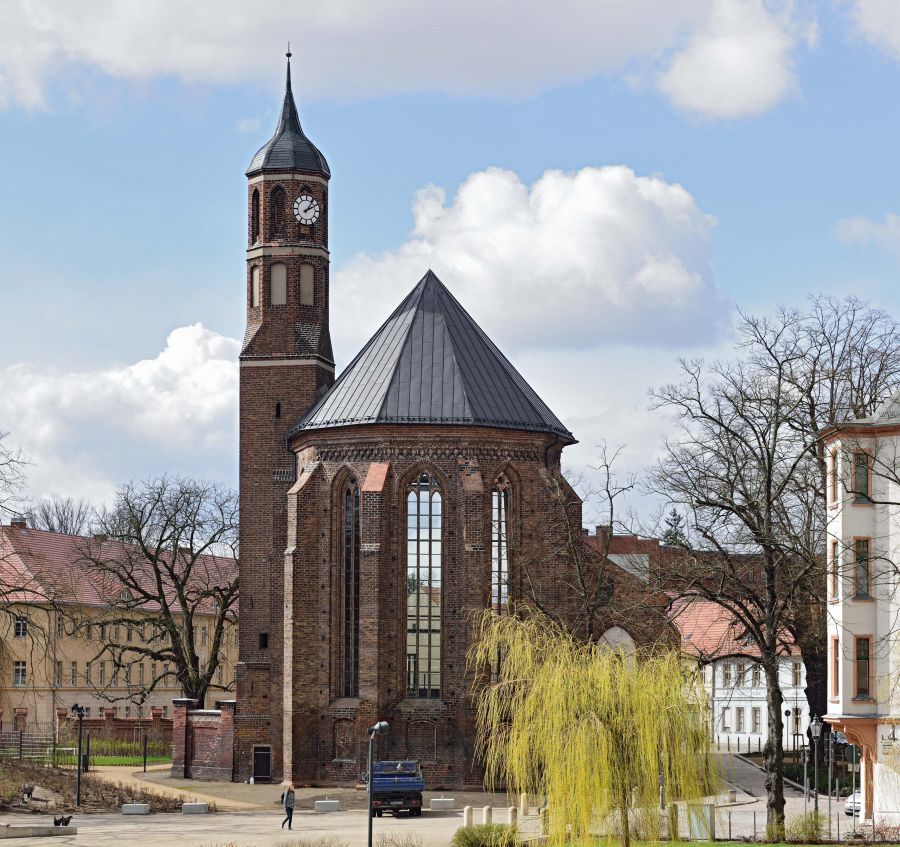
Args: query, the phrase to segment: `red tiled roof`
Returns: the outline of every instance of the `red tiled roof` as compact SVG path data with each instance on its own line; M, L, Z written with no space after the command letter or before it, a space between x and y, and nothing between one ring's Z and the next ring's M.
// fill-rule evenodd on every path
M93 606L107 606L123 585L111 575L105 575L90 568L86 561L87 555L102 556L104 561L127 561L129 550L124 545L110 540L63 534L19 526L0 526L0 583L3 587L2 598L7 602L49 602L72 603ZM193 567L198 586L230 583L236 577L238 564L234 559L204 554ZM147 564L147 579L152 585L150 568Z
M757 657L761 654L754 642L742 639L743 628L726 609L714 602L700 599L685 599L673 601L669 611L669 618L681 635L681 648L683 652L705 659L710 659L731 656L746 656ZM798 656L800 652L788 634L784 632L782 653Z

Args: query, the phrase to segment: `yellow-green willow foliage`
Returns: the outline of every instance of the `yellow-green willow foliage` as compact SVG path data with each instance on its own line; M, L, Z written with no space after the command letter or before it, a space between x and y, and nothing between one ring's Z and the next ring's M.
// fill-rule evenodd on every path
M476 620L476 637L468 659L481 682L476 684L479 753L485 764L487 785L546 797L550 841L558 846L569 840L589 839L602 833L620 836L627 847L634 830L643 839L660 839L660 774L665 788L667 802L695 800L715 792L717 784L710 754L704 696L696 674L675 651L636 652L628 657L602 644L582 644L543 616L509 617L486 612Z

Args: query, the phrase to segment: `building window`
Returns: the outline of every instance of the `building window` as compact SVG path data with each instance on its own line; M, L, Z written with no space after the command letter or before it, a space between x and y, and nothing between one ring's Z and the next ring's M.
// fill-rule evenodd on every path
M90 719L91 715L91 708L92 707L88 706L84 708L85 717Z
M84 680L86 686L90 686L92 682L92 662L86 662L85 667Z
M407 621L408 697L440 698L442 527L442 497L437 480L427 473L421 473L407 488ZM409 657L413 660L412 674L409 667Z
M738 662L737 665L737 674L736 674L738 686L746 686L746 666L744 662Z
M169 663L167 662L162 665L162 676L163 680L167 680L169 676ZM164 683L167 684L169 683Z
M156 679L156 673L157 667L155 662L151 662L150 667L150 679L151 685Z
M131 664L125 665L125 685L130 687L131 683L131 671L132 667Z
M260 632L259 635L259 650L266 650L268 647L268 632Z
M106 677L105 665L105 661L102 660L98 662L98 684L101 688L105 685Z
M119 683L119 670L120 666L116 661L113 664L111 679L111 684L113 687L117 687Z
M832 540L830 547L829 570L829 593L832 600L839 600L839 583L838 578L840 562L839 544L838 540Z
M730 715L730 711L727 707L723 707L721 711L721 721L722 731L727 733L731 732Z
M745 732L744 717L744 707L739 707L735 709L736 727L736 732L741 733Z
M223 668L221 664L219 664L216 670L216 675L217 685L221 687L223 684Z
M254 189L251 199L251 243L255 243L259 240L260 230L260 197L258 189Z
M87 641L93 639L93 626L89 623L85 625L85 632Z
M723 686L728 687L732 686L732 667L730 663L723 663Z
M285 215L286 197L284 189L279 185L270 193L270 205L271 209L270 218L272 235L276 237L284 235L285 225Z
M313 265L305 263L300 265L300 304L310 306L314 305L315 297L314 293L315 289L315 271Z
M350 479L344 489L342 497L343 525L342 567L341 630L342 645L341 664L341 692L343 697L357 697L359 692L359 626L360 604L359 596L360 586L360 492L356 480Z
M798 688L801 684L802 674L802 662L793 662L791 668L791 685Z
M113 628L114 638L114 642L118 643L120 636L120 625L116 623Z
M509 551L508 544L510 487L506 477L500 476L492 489L492 527L491 550L492 569L491 582L491 607L496 614L503 615L508 613L509 573Z
M145 634L145 626L144 622L141 622L138 627L138 632L139 640L143 642L146 641Z
M870 545L868 539L855 539L854 544L854 590L856 598L868 598L870 595Z
M131 707L126 705L125 708L125 716L126 718L130 718L131 714Z
M761 730L761 711L760 707L752 707L752 734L760 734Z
M169 717L168 716L168 707L169 706L165 705L162 708L162 716L165 718Z
M143 686L145 681L144 664L140 663L138 666L138 685Z
M855 677L856 683L855 696L859 698L869 698L871 694L871 637L857 637L855 641Z
M838 454L837 450L833 448L830 452L830 484L829 488L830 494L830 501L831 505L836 505L838 501Z
M759 664L755 663L752 667L752 685L755 687L759 687L761 684L761 668Z
M857 451L854 455L854 470L853 491L855 503L871 503L870 494L870 478L871 458L869 454L863 451Z
M25 687L27 683L27 663L24 661L14 661L14 674L13 683L14 687Z
M63 622L62 617L58 612L56 618L56 635L57 639L63 638L64 633Z
M14 636L21 638L27 637L28 631L28 622L26 617L20 616L15 617L14 632Z
M62 684L63 668L63 661L55 661L55 686L59 688Z
M840 660L840 643L838 637L832 637L831 642L831 697L838 697L840 689L840 671L841 667Z
M73 660L70 665L70 681L71 687L76 687L78 683L77 662Z
M286 267L283 263L276 263L271 265L269 270L270 282L270 304L273 306L285 305L287 301L287 290Z
M254 265L251 269L250 302L251 308L258 308L260 304L260 266Z
M207 626L202 626L200 630L200 640L201 646L207 646Z

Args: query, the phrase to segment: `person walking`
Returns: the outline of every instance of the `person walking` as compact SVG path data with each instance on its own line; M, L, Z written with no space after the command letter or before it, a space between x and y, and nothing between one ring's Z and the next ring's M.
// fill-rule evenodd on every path
M282 795L282 802L285 813L285 817L280 827L283 828L286 822L290 831L292 828L292 820L294 809L295 796L293 784L289 784Z

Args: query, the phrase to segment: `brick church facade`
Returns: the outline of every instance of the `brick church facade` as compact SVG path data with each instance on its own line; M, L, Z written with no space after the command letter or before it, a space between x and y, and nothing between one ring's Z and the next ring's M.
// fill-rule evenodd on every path
M247 328L240 359L240 642L233 724L233 779L291 780L296 784L353 783L365 766L366 727L387 719L392 731L380 741L382 756L420 758L430 785L476 785L481 781L475 750L472 678L465 665L473 613L488 607L506 614L513 604L535 598L560 616L575 612L568 575L574 556L599 561L598 548L581 537L581 502L560 472L561 451L575 440L431 270L426 273L336 381L329 331L329 165L301 128L290 86L290 65L279 128L251 161L248 176ZM607 624L630 641L652 641L660 632L643 614L625 621L610 604ZM650 598L649 584L613 565L615 593ZM414 280L397 280L400 292Z

